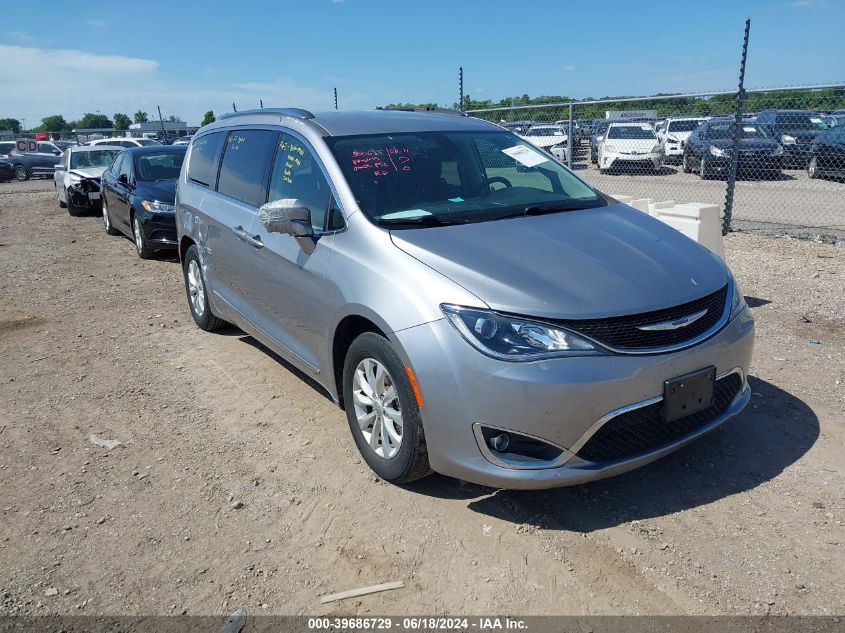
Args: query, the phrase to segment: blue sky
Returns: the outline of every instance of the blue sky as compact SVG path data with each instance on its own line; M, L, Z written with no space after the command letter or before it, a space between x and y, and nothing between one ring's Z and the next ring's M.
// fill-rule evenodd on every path
M474 97L495 99L520 94L561 94L576 97L731 89L735 87L744 18L753 19L746 86L756 87L845 81L845 0L737 0L625 2L620 1L460 0L332 0L201 2L192 0L148 1L119 10L119 4L76 0L56 3L24 2L8 3L0 31L0 117L27 118L27 126L54 112L72 120L86 111L116 112L155 111L156 105L195 124L206 110L227 111L234 100L240 108L283 105L321 109L332 108L332 87L338 87L341 108L368 108L396 101L453 103L457 98L457 67L464 65L466 91Z

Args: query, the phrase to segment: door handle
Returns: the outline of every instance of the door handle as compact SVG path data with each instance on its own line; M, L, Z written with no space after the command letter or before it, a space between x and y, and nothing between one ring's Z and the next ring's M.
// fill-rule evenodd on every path
M264 244L258 235L253 236L248 234L248 232L239 225L232 228L237 238L256 248L263 248Z

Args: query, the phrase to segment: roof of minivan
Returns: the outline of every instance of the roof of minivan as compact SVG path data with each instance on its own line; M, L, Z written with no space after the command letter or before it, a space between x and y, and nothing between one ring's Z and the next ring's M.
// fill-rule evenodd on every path
M438 131L464 131L468 130L487 131L501 129L492 123L469 117L431 112L388 110L373 110L371 111L329 111L313 113L313 118L305 118L299 119L317 124L332 136L342 136L387 133ZM261 117L266 116L278 119L280 114L269 109L266 113L254 110L247 112L230 114L219 122L226 123L223 127L240 124L239 118Z

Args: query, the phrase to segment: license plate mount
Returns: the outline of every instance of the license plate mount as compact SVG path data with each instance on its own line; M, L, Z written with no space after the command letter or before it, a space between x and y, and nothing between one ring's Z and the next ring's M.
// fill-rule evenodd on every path
M671 422L699 412L714 405L714 390L716 375L716 367L708 367L701 370L671 379L664 382L664 398L662 412L664 420Z
M90 192L87 197L91 200L99 200L101 196L100 192Z

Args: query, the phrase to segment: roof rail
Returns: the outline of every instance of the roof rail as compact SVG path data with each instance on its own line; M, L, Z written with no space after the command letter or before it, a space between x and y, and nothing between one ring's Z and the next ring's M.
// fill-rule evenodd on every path
M260 109L253 109L234 112L228 112L219 116L217 120L229 118L239 115L252 114L273 114L287 116L302 119L312 119L316 116L311 112L307 110L298 108L262 108Z
M384 108L385 110L392 111L417 112L422 112L458 116L465 117L469 116L464 112L452 108L428 107L419 107L415 108Z

